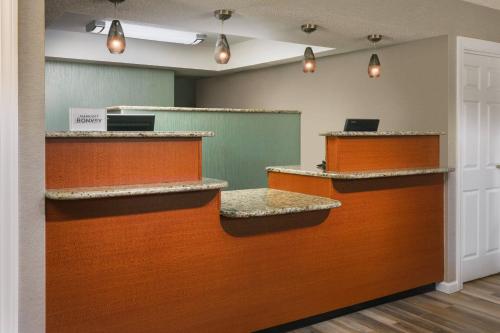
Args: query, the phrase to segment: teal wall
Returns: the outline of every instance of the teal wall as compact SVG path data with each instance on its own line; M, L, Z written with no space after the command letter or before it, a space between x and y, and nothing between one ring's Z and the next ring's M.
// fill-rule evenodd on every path
M158 112L144 112L156 114L156 121L155 130L207 130L215 132L215 137L203 138L203 176L207 177L227 180L231 189L237 189L267 187L267 178L265 167L275 165L300 165L300 114L254 113L204 112L197 112L179 111L175 112L157 111ZM134 110L124 113L142 113Z
M156 130L213 130L217 136L203 139L203 175L207 177L228 180L231 189L267 187L265 167L273 165L285 165L300 164L300 114L255 113L197 112L161 112L156 113ZM105 107L115 105L183 106L193 106L196 102L194 78L179 78L175 80L173 72L168 70L140 68L95 64L47 61L46 66L46 130L68 130L68 108L73 107ZM133 111L138 114L143 111Z
M46 89L46 130L68 130L68 111L70 107L81 107L98 108L116 105L141 105L174 106L174 72L169 70L95 64L55 61L46 61L45 85Z

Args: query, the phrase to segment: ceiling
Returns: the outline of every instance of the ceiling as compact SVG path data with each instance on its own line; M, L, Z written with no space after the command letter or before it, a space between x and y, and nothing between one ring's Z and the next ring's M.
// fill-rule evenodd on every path
M459 0L264 0L128 0L118 6L118 17L121 19L158 25L173 29L213 34L220 32L220 23L212 16L215 9L226 8L235 10L233 17L223 26L226 33L242 40L257 39L313 45L337 49L333 53L340 53L369 48L366 36L372 33L380 33L387 37L382 42L384 46L447 34L452 30L460 15L474 6ZM112 18L114 13L113 5L106 0L46 0L46 28L51 29L58 29L68 15L91 18ZM314 23L319 25L319 30L309 36L301 31L299 26L304 23ZM481 5L500 8L500 0L466 0Z
M69 12L65 12L60 16L52 22L48 28L55 30L67 31L76 32L85 32L85 27L87 23L95 19L100 18L106 18L106 14L102 17L102 15L97 16L93 15L78 14ZM207 33L207 38L204 43L211 44L215 44L217 33ZM249 40L250 38L242 36L231 36L231 43L238 43ZM206 31L198 31L201 33L206 33Z
M310 44L330 47L355 49L367 47L367 43L364 37L371 33L381 33L390 37L389 43L400 42L433 36L440 33L439 21L429 24L442 10L441 1L428 0L256 0L129 0L119 5L119 17L133 21L146 22L176 29L192 31L219 32L220 26L213 16L213 10L221 8L235 9L235 16L225 24L226 31L232 35ZM107 0L46 0L46 22L48 27L66 12L95 16L104 15L112 18L114 12L113 7ZM322 29L308 37L300 29L300 25L308 22L318 24Z

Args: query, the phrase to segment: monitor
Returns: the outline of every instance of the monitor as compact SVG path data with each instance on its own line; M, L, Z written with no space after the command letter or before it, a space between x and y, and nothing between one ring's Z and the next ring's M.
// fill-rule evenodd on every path
M107 131L154 131L155 115L151 114L107 114Z
M344 127L344 131L361 131L376 132L378 129L379 124L380 120L378 119L346 119L345 125Z

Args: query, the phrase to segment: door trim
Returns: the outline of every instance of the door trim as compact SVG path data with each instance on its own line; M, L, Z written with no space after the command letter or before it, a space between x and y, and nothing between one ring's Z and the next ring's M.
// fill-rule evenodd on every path
M457 289L457 291L463 288L462 265L462 245L463 241L462 236L463 227L462 214L462 174L463 170L461 149L463 144L463 133L462 129L463 121L462 117L463 101L463 76L464 54L469 53L481 55L500 57L500 44L494 42L458 36L457 41L456 68L456 143L455 147L456 151L456 185L454 193L455 197L455 233L455 255L456 281L452 282ZM449 221L450 225L454 221Z
M0 4L0 103L2 118L0 122L0 250L0 331L18 333L19 307L19 220L18 167L19 163L18 142L18 13L18 0L2 0Z

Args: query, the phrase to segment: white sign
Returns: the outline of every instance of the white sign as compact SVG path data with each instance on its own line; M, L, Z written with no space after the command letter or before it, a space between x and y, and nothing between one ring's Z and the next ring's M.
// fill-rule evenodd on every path
M107 114L106 109L98 109L76 108L70 108L69 113L69 125L70 131L107 131Z

